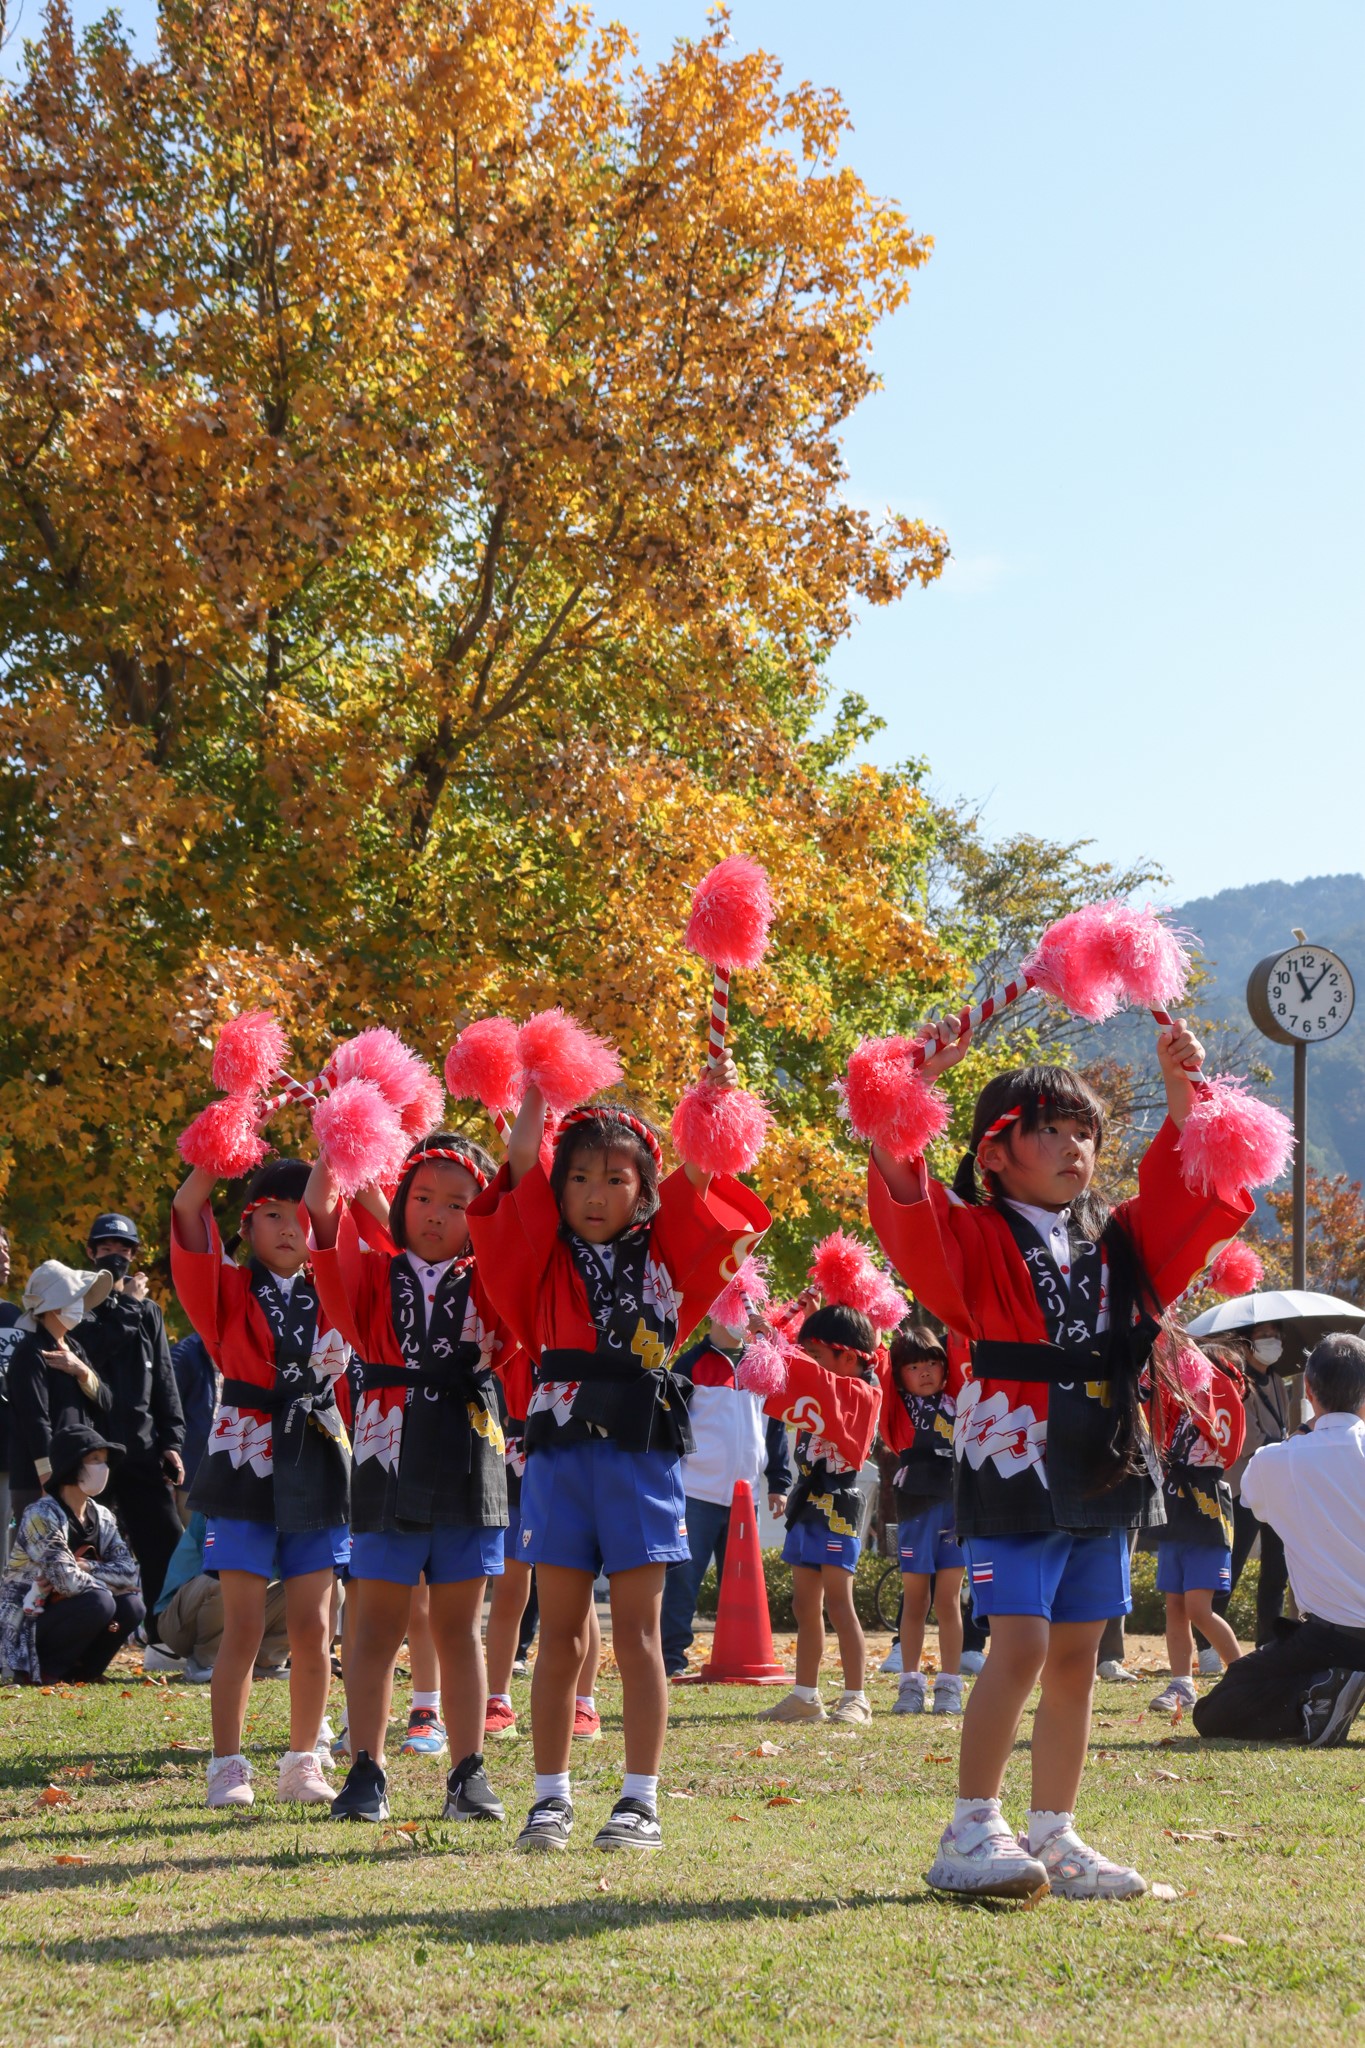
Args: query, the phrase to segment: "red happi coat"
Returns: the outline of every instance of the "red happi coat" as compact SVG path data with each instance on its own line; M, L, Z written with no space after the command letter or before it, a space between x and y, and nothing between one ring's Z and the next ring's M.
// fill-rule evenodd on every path
M1156 1390L1156 1436L1162 1471L1166 1532L1172 1540L1230 1549L1234 1534L1232 1494L1224 1473L1240 1456L1245 1438L1246 1420L1242 1391L1213 1361L1206 1361L1209 1382L1182 1399L1160 1378Z
M957 1401L955 1499L960 1536L1141 1525L1162 1519L1153 1484L1140 1476L1096 1493L1097 1473L1087 1467L1087 1450L1112 1394L1109 1380L1071 1382L983 1377L980 1358ZM909 1205L896 1202L874 1160L869 1166L869 1215L882 1247L914 1295L952 1332L976 1345L986 1340L1048 1346L1059 1340L1046 1319L1040 1288L1005 1217L990 1204L966 1205L919 1168L923 1198ZM1162 1307L1174 1300L1253 1212L1248 1193L1229 1203L1192 1191L1181 1177L1175 1125L1166 1119L1141 1161L1138 1195L1116 1209ZM1049 1422L1053 1408L1064 1425L1060 1446L1049 1447Z

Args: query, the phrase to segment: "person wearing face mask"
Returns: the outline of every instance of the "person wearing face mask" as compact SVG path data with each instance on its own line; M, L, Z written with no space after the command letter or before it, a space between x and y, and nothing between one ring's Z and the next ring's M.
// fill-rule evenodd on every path
M44 1494L27 1508L20 1519L9 1564L0 1583L0 1671L21 1683L96 1682L145 1615L136 1561L122 1539L114 1515L98 1502L110 1479L110 1460L123 1450L86 1423L74 1423L54 1431L49 1442L50 1472Z
M102 1302L113 1284L106 1272L73 1269L53 1259L36 1266L23 1293L23 1312L16 1326L22 1334L10 1358L8 1377L10 1412L12 1498L16 1523L38 1497L51 1471L50 1449L53 1436L71 1426L107 1427L112 1404L112 1393L94 1369L81 1341L74 1335L92 1305Z
M182 1454L184 1422L161 1309L134 1289L131 1268L142 1243L135 1222L125 1214L104 1211L93 1220L87 1245L93 1267L110 1275L114 1286L102 1302L94 1305L79 1335L87 1356L110 1390L109 1428L128 1448L111 1484L109 1498L140 1565L145 1598L154 1605L182 1530L174 1490L185 1482Z

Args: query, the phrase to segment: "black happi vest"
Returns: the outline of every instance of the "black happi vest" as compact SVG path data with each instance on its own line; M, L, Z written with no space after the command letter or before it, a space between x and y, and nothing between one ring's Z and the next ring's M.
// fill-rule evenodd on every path
M663 1449L683 1457L695 1448L687 1408L692 1385L669 1370L668 1361L677 1341L677 1321L645 1298L645 1274L650 1248L650 1230L644 1225L615 1240L611 1271L596 1248L570 1234L566 1240L585 1288L597 1338L595 1350L545 1349L534 1373L537 1387L547 1381L578 1383L570 1414L563 1420L552 1410L536 1408L528 1418L525 1443L529 1452L542 1445L584 1442L605 1436L630 1452Z
M350 1509L350 1455L336 1402L334 1381L316 1371L311 1362L317 1332L318 1298L312 1275L300 1271L286 1297L265 1267L253 1259L249 1265L250 1286L273 1337L275 1375L273 1387L224 1376L219 1397L220 1407L257 1410L271 1419L272 1473L262 1478L247 1461L234 1468L226 1450L215 1449L213 1431L190 1494L190 1506L208 1515L271 1523L283 1533L302 1533L345 1525Z
M897 1387L897 1393L915 1430L913 1442L901 1453L893 1482L897 1513L905 1520L929 1505L952 1497L954 1464L951 1420L946 1415L946 1392L925 1396L912 1395Z
M1039 1532L1057 1529L1081 1532L1160 1525L1163 1520L1155 1451L1144 1438L1145 1469L1116 1478L1114 1364L1134 1373L1144 1368L1159 1326L1145 1314L1126 1329L1098 1330L1106 1262L1100 1244L1084 1236L1068 1218L1069 1284L1033 1226L1007 1203L998 1208L1025 1262L1047 1333L1046 1342L979 1340L973 1347L973 1375L977 1381L1038 1381L1048 1385L1045 1463L1015 1462L1009 1445L973 1466L960 1431L954 1487L956 1529L960 1537Z
M784 1525L789 1529L804 1521L828 1528L832 1534L858 1534L861 1527L863 1497L857 1482L858 1472L831 1467L824 1458L811 1456L812 1436L810 1432L799 1432L794 1447L796 1481L788 1496Z
M406 1256L397 1256L390 1264L390 1313L404 1364L398 1368L366 1363L362 1368L362 1399L379 1389L402 1389L405 1398L396 1472L375 1456L357 1462L354 1473L352 1527L358 1534L389 1530L425 1530L437 1526L506 1527L508 1519L502 1433L494 1374L485 1363L480 1345L463 1337L473 1277L473 1260L457 1261L440 1278L433 1303L424 1303L422 1284Z
M1233 1537L1233 1509L1231 1489L1220 1465L1191 1463L1191 1453L1202 1440L1192 1417L1183 1413L1175 1425L1164 1463L1162 1494L1166 1525L1162 1538L1209 1547L1231 1548Z

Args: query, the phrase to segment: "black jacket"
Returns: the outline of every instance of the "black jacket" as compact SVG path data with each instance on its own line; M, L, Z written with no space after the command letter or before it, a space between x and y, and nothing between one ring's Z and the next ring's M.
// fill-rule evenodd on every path
M102 1379L94 1400L88 1400L75 1377L46 1365L44 1354L54 1349L54 1341L44 1329L24 1334L10 1358L8 1378L10 1417L10 1478L12 1489L35 1491L42 1485L34 1461L47 1459L53 1435L62 1429L75 1426L92 1426L112 1441L119 1441L111 1426L112 1394ZM84 1346L69 1332L66 1339L67 1348L91 1364Z
M111 1391L112 1405L106 1429L113 1440L124 1443L128 1461L158 1462L166 1450L181 1451L184 1435L184 1421L162 1314L153 1302L139 1300L115 1290L84 1319L76 1331L83 1351Z

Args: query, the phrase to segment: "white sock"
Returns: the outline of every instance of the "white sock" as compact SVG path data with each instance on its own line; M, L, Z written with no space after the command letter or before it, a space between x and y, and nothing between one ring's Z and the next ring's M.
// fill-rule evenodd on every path
M595 1695L577 1695L575 1701L576 1707L590 1713L595 1711Z
M1028 1842L1029 1853L1034 1854L1061 1830L1073 1826L1075 1816L1071 1813L1040 1810L1027 1812Z
M637 1800L654 1811L657 1806L658 1775L625 1772L623 1777L621 1798Z
M430 1692L413 1690L411 1701L412 1711L433 1711L439 1714L440 1710L441 1696L439 1689Z
M798 1684L794 1684L791 1691L795 1697L806 1702L814 1701L818 1696L818 1688L813 1686L805 1686Z
M861 1689L852 1689L845 1687L842 1696L842 1701L864 1704L868 1703L865 1691Z
M305 1758L314 1758L316 1754L315 1749L302 1752L295 1752L291 1750L282 1753L280 1759L281 1768L292 1762L301 1761Z
M570 1773L566 1771L561 1773L536 1773L534 1779L534 1798L537 1803L543 1800L556 1797L571 1801Z
M504 1693L489 1693L489 1700L490 1704L496 1702L504 1704L510 1708L512 1703L510 1694Z
M1000 1814L1002 1804L998 1798L984 1799L968 1799L958 1798L955 1802L952 1826L955 1829L967 1822L971 1817L984 1811Z

